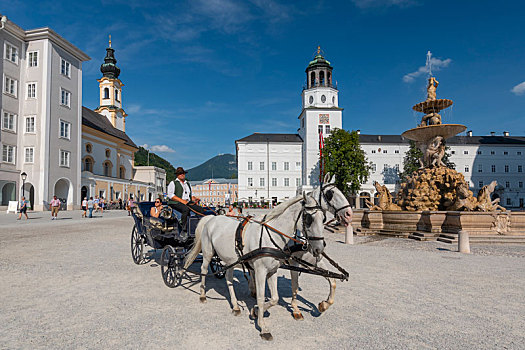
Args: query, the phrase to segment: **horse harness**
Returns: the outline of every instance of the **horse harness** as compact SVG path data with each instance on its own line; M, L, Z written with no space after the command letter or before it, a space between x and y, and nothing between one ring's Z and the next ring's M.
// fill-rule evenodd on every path
M336 185L335 183L322 184L321 182L318 204L319 203L320 207L323 199L329 207L331 207L334 211L334 216L337 216L338 212L344 209L351 207L351 205L350 204L337 208L329 202L333 199L333 192L332 188L337 186ZM328 187L328 190L325 194L324 190L327 189ZM325 222L326 220L326 214L325 216Z

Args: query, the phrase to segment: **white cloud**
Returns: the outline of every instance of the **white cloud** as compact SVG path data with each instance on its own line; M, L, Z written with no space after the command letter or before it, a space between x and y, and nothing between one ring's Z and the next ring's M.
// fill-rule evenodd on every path
M424 65L426 66L423 66L419 67L417 71L406 74L403 78L403 82L409 83L413 82L416 78L429 72L428 66ZM448 67L452 60L449 58L442 60L435 58L432 57L431 60L432 69L435 71L439 71L442 68Z
M169 153L175 153L175 150L166 145L152 145L144 144L140 146L146 149L148 149L152 152Z
M525 94L525 81L515 86L511 89L511 92L517 95L521 95Z
M416 5L418 1L412 0L352 0L356 7L362 9L376 7L388 7L392 6L405 7Z

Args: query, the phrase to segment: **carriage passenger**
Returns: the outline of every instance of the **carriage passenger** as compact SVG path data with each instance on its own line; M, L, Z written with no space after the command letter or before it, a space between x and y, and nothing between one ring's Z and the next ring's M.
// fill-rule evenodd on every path
M154 206L151 208L150 212L150 216L152 217L159 218L162 208L162 204L160 198L156 198Z
M168 205L181 213L181 223L182 229L181 238L188 238L187 219L191 210L204 216L204 208L198 205L200 199L192 195L191 187L185 176L186 172L182 167L178 167L175 172L176 176L175 180L170 182L168 186L168 195L169 199Z

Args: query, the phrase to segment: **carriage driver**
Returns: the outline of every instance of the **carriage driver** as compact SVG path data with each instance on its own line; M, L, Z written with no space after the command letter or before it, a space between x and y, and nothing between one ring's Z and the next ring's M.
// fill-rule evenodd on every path
M203 214L204 214L204 209L200 206L196 204L200 201L200 199L192 195L192 191L189 182L185 178L186 171L182 167L178 167L175 172L176 176L175 180L170 182L168 186L168 195L169 199L168 205L182 214L181 220L182 232L182 238L184 239L188 237L187 226L187 220L190 210Z

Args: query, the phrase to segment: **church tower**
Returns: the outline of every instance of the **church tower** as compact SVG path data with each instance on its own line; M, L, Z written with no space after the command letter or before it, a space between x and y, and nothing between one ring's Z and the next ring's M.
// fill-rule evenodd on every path
M109 36L109 46L106 50L106 56L103 63L100 68L103 75L101 79L97 80L99 82L100 94L100 102L99 106L95 111L107 117L113 126L118 129L125 132L125 118L127 115L122 107L122 87L124 86L118 77L120 74L120 69L116 66L117 61L114 56L115 51L111 46L111 36Z
M342 129L342 108L338 108L338 92L337 87L333 82L332 72L333 68L330 63L322 55L320 47L318 47L317 52L314 58L308 65L306 69L306 83L302 92L302 111L299 117L300 125L298 132L303 140L302 179L302 189L307 191L319 183L319 168L320 140L330 135L332 130L336 128Z

